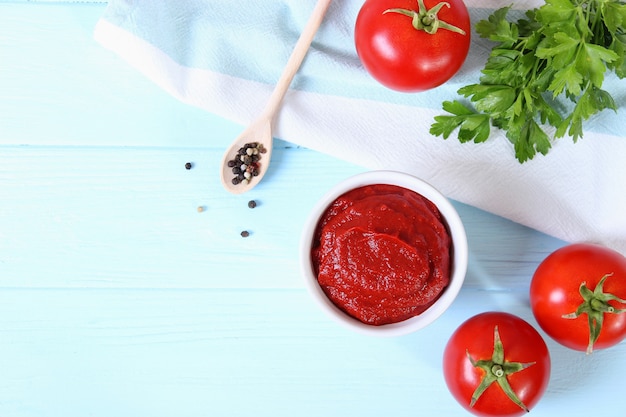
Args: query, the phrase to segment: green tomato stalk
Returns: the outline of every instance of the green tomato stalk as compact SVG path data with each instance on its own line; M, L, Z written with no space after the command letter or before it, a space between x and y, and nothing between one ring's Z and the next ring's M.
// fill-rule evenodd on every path
M483 370L485 374L480 384L473 393L470 404L470 408L474 406L476 402L485 391L490 386L495 382L500 386L509 399L525 411L529 411L527 407L519 398L508 382L507 376L525 369L535 364L536 362L527 363L513 362L509 362L505 360L503 344L499 335L498 326L494 327L494 347L491 359L485 360L474 360L468 350L466 353L472 365Z
M626 300L619 298L612 294L603 292L603 286L606 279L614 274L605 274L592 291L587 287L586 282L582 282L579 288L580 293L584 301L578 307L575 312L561 316L566 319L575 319L583 314L587 314L589 329L589 342L586 353L591 354L593 350L593 346L599 337L602 327L605 313L620 314L626 312L626 308L621 309L617 309L608 302L615 301L626 304Z
M417 30L422 30L431 35L436 33L441 28L465 35L465 31L457 27L439 19L438 14L439 12L444 6L451 7L449 3L442 1L429 10L426 7L423 0L418 0L418 10L413 10L397 8L388 9L383 12L383 14L390 13L397 13L405 15L412 18L412 25Z

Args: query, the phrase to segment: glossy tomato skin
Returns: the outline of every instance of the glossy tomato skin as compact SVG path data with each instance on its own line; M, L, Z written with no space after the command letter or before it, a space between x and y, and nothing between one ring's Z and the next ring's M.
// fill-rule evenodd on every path
M388 88L403 92L417 92L435 88L450 79L461 68L469 52L471 33L471 25L468 10L462 0L446 0L450 7L443 7L438 14L440 20L464 30L465 35L441 28L434 34L429 34L422 30L417 30L413 27L411 18L398 13L382 13L386 10L393 8L417 10L418 0L366 0L357 17L355 28L355 46L362 63L371 76ZM429 9L438 4L440 0L424 0L425 7Z
M475 359L490 359L494 349L494 327L497 326L504 349L505 360L510 362L535 363L527 368L508 376L507 378L513 390L530 411L538 402L547 388L551 370L551 362L548 349L542 337L529 323L514 315L502 312L485 312L477 315L467 320L458 327L449 340L444 351L443 362L444 377L449 390L455 399L468 411L479 416L521 416L527 412L509 399L497 383L493 383L478 399L474 405L470 407L472 396L486 372L473 366L468 357L468 353Z
M609 248L593 244L583 243L574 243L558 249L548 256L539 266L533 276L530 287L530 301L532 311L540 327L552 338L559 343L574 350L586 351L589 341L589 328L587 316L582 315L575 319L566 319L561 316L574 312L583 301L579 288L584 281L592 291L605 274L614 274L607 278L603 286L604 292L612 294L622 299L626 299L626 257ZM593 350L611 347L626 338L626 313L618 314L605 313L602 327L598 340L594 343ZM617 308L626 308L623 304L611 300L610 304Z

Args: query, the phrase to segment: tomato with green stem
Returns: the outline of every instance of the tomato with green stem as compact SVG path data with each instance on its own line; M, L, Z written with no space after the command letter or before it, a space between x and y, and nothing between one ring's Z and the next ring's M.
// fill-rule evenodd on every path
M559 343L569 348L590 353L595 349L603 349L613 346L626 338L626 257L611 249L603 246L585 243L574 243L556 250L540 263L533 276L530 287L530 301L532 311L540 327L552 338Z
M366 0L359 12L355 26L355 44L358 55L365 68L373 78L390 89L405 92L416 92L434 88L444 83L457 73L466 59L470 45L471 24L467 8L462 0Z
M514 315L502 312L485 312L470 318L460 325L450 338L444 351L443 362L443 369L445 381L452 395L465 409L478 416L520 416L536 405L545 392L549 381L551 366L549 351L542 337L529 323Z

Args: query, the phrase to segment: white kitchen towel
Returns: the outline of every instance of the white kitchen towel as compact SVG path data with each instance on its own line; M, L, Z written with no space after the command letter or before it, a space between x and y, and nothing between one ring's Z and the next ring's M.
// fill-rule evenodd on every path
M447 83L433 90L411 94L395 92L380 85L369 76L360 63L354 47L353 32L355 20L363 0L338 0L332 3L299 72L295 77L274 125L274 136L373 169L390 169L408 172L426 180L452 199L478 207L567 241L591 241L611 247L626 255L626 82L612 75L607 77L604 88L612 93L619 108L618 113L606 111L586 122L584 138L575 143L568 137L555 141L549 154L521 164L515 159L512 147L502 132L494 131L488 142L460 144L455 136L446 140L428 134L433 117L442 113L441 102L458 98L457 91L461 86L477 82L491 47L490 43L474 33L468 59L458 74ZM111 0L95 29L95 38L101 45L112 50L164 89L182 101L243 125L255 118L263 108L315 4L315 0ZM503 3L493 0L466 0L473 24L486 17ZM511 17L542 4L540 0L516 1Z

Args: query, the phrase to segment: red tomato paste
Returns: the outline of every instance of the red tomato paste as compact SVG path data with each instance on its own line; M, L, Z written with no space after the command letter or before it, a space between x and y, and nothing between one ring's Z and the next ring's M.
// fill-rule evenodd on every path
M418 193L398 186L378 184L365 186L349 191L335 200L326 211L318 224L313 243L312 260L320 286L332 302L348 314L366 324L380 325L402 321L420 314L435 302L449 282L451 238L438 209L433 203Z

